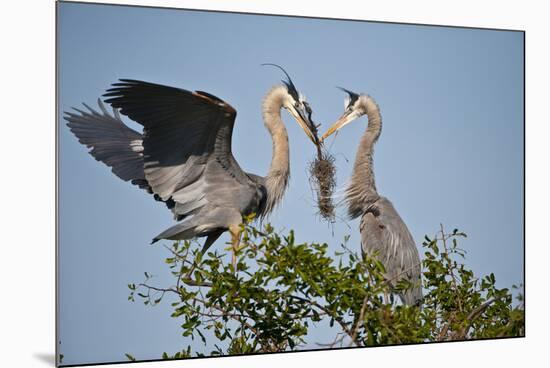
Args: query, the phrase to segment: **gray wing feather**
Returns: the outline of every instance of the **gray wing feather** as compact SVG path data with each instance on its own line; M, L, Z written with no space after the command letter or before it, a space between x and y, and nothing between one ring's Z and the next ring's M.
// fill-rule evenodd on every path
M257 184L244 173L234 158L231 151L231 139L236 112L231 106L215 96L199 91L193 92L181 89L140 81L121 79L121 83L116 83L105 93L106 101L121 112L144 127L143 152L145 177L154 192L164 200L172 199L175 203L174 211L176 215L185 216L194 215L193 224L198 224L202 212L208 207L211 211L215 208L230 208L245 213L248 208L259 202ZM221 216L218 222L209 217L211 227L222 226L223 220L233 216ZM190 226L199 232L199 226ZM200 231L204 231L205 227L200 227Z
M360 227L362 250L363 254L372 254L377 251L379 260L383 263L386 269L386 277L396 282L403 278L409 279L416 286L400 296L406 304L414 304L422 298L420 279L421 267L419 254L413 238L405 224L390 201L384 197L380 197L361 218Z
M113 108L113 114L109 113L99 98L98 105L101 112L97 111L85 104L84 105L89 111L73 108L78 113L66 112L64 117L70 130L78 138L79 142L91 149L89 153L97 160L109 166L114 174L125 181L131 181L143 188L147 188L143 166L143 154L142 135L133 130L123 123L117 110Z

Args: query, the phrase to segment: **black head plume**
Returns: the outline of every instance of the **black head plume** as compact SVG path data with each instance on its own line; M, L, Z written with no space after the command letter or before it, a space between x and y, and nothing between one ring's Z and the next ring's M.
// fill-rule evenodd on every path
M347 107L352 106L356 102L359 97L359 94L356 93L346 89L342 87L336 87L339 89L345 92L349 95L349 102Z
M299 101L299 94L290 77L286 71L280 66L276 64L269 63L260 64L263 66L268 66L266 65L274 66L278 68L283 71L283 72L286 76L288 80L289 81L282 80L282 81L285 85L286 86L289 93L294 99L295 101Z

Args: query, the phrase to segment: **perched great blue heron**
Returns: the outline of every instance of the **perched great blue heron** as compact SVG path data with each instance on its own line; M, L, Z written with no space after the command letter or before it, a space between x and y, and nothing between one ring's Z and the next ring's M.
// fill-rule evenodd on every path
M316 142L315 127L311 120L311 109L295 87L287 73L288 80L272 88L265 96L262 107L264 123L272 138L273 146L273 156L267 176L263 177L244 172L231 153L231 139L237 110L221 99L203 91L192 91L135 80L122 79L104 94L113 109L112 116L98 99L100 113L84 104L89 111L66 112L67 124L82 144L91 149L89 153L96 159L111 167L115 175L146 190L172 210L178 223L156 236L152 242L162 239L179 240L200 237L207 237L202 249L204 253L226 230L230 232L233 251L240 241L240 226L243 217L254 213L261 217L268 215L281 200L288 185L290 170L288 134L281 116L281 108L287 109L311 139ZM119 112L143 126L143 135L126 126L120 118Z
M371 255L376 251L380 261L384 264L386 271L386 278L393 284L402 279L408 279L414 286L399 295L405 304L411 305L420 303L422 298L420 275L421 271L419 254L412 236L404 222L388 199L379 195L376 188L373 167L373 160L374 146L381 133L382 123L379 108L374 99L367 95L359 94L343 89L348 95L346 99L344 113L327 131L320 140L323 140L352 121L364 115L368 117L368 126L360 141L355 160L352 176L345 194L349 217L354 218L361 216L360 227L362 253Z

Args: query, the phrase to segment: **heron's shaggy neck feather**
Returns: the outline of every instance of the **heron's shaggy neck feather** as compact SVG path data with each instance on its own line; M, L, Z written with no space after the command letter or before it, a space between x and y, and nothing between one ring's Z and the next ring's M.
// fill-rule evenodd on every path
M289 146L287 131L281 117L281 109L288 94L283 86L276 86L269 91L263 101L262 110L264 122L265 125L271 135L273 144L272 159L268 173L266 177L267 200L265 210L262 217L270 213L280 202L287 188L290 175Z
M356 156L351 180L346 192L346 199L348 206L348 213L351 218L355 218L361 215L375 202L380 198L376 188L373 167L373 162L374 146L378 139L381 133L382 125L381 117L378 105L370 96L363 95L359 97L359 101L368 118L368 126L361 139Z

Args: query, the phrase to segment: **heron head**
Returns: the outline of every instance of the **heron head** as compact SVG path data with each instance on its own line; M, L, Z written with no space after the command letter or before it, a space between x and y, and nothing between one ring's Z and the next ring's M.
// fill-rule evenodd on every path
M269 65L274 66L282 70L286 76L288 80L282 80L287 93L284 97L282 106L292 115L309 138L315 145L319 145L319 140L317 136L317 127L312 118L312 110L304 95L301 94L296 88L287 72L281 67L275 64L261 64L264 65Z
M365 95L361 95L346 89L339 87L338 88L347 93L345 100L345 107L344 112L338 119L335 123L331 125L327 131L321 138L321 143L328 137L349 123L367 113L366 106Z

